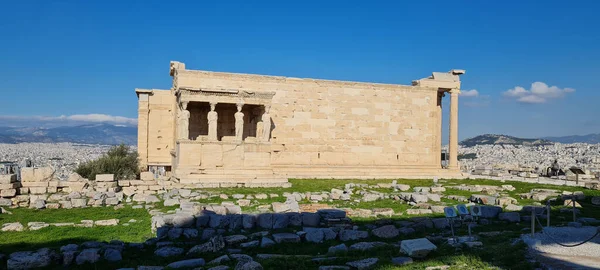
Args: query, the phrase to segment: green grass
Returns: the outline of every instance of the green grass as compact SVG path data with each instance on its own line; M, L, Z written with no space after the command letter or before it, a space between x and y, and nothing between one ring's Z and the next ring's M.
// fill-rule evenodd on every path
M150 224L151 217L146 210L127 207L117 210L110 207L100 208L64 209L47 209L39 210L18 208L20 209L10 209L13 215L0 214L0 224L12 222L19 222L25 226L30 222L39 222L56 223L71 222L78 223L82 220L102 220L116 218L120 220L120 225L114 226L85 228L68 226L64 227L57 227L51 226L35 231L9 232L0 232L0 250L4 253L20 250L33 250L43 247L50 247L55 248L67 244L73 243L77 244L87 241L102 241L119 240L127 242L142 242L151 237ZM137 220L128 226L121 225L131 219Z
M400 267L391 265L391 257L403 256L397 248L386 247L365 252L353 252L338 255L336 260L320 263L305 259L295 258L277 259L260 261L265 269L316 269L321 265L343 265L347 262L376 256L380 260L375 269L385 270L398 269L423 269L429 266L449 265L451 269L532 269L537 267L529 263L525 257L526 247L522 244L512 245L515 240L529 224L511 224L495 221L491 224L473 229L474 233L485 231L504 231L503 235L492 237L481 237L484 248L469 249L465 247L455 248L441 242L437 242L438 250L429 255L426 259L417 260L411 265ZM115 211L112 207L99 208L43 210L23 209L9 209L14 215L0 215L0 224L11 222L21 222L24 226L28 222L39 221L51 223L56 222L79 222L84 219L95 220L118 218L123 223L136 218L136 223L125 226L82 228L70 227L50 227L35 231L13 232L0 232L0 252L4 254L19 250L33 250L43 247L57 248L65 244L89 241L101 241L120 240L126 242L142 242L152 236L150 232L150 216L145 209L133 209L129 206ZM255 211L257 206L284 201L283 192L298 193L331 191L332 188L343 189L345 184L350 183L375 185L379 183L389 183L393 180L341 180L291 179L292 188L236 188L202 189L203 192L229 195L228 199L213 197L199 202L219 204L224 201L236 202L230 195L236 194L255 195L261 193L269 195L278 193L279 197L260 200L253 199L253 206L243 208L244 213ZM444 186L465 184L470 185L512 185L517 190L503 192L519 201L521 205L530 204L534 201L520 199L518 194L530 192L532 188L544 188L571 191L583 191L587 196L586 200L580 202L583 206L581 216L600 218L600 208L592 206L590 202L590 196L600 196L600 191L588 190L577 187L556 186L506 181L480 180L439 180ZM94 265L75 266L71 269L113 269L121 267L134 267L140 265L165 265L171 262L189 258L182 256L165 259L153 255L154 247L141 250L126 249L123 253L124 261L117 263L102 261ZM267 248L254 248L243 251L247 254L253 256L260 253L293 254L317 256L326 254L328 247L342 242L336 240L320 244L309 243L295 244L282 244ZM397 213L404 213L411 205L388 199L371 202L354 202L362 196L354 194L351 201L323 201L333 207L358 209L391 208ZM384 241L393 245L404 239L411 239L433 235L449 235L448 230L442 231L431 229L426 229L409 236L402 236ZM381 223L383 218L389 222L406 220L411 217L406 214L389 218L376 217L366 218L353 218L353 222L361 228L376 221ZM559 201L552 206L552 225L562 225L572 219L572 213L559 213L563 203ZM399 179L398 184L407 184L412 187L433 185L433 180L419 180ZM447 188L443 195L458 195L468 197L478 193ZM164 211L173 210L178 207L165 207L158 202L153 209ZM364 190L392 193L391 189L375 187ZM201 255L207 262L224 253ZM443 198L439 204L455 205L460 202ZM456 229L456 235L467 235L465 226ZM188 249L193 243L176 242ZM374 237L360 241L383 241ZM298 228L289 228L281 231L294 232ZM430 217L440 217L442 214L434 214ZM357 241L345 242L349 246ZM235 267L234 263L230 263L229 267ZM300 203L310 203L306 200Z

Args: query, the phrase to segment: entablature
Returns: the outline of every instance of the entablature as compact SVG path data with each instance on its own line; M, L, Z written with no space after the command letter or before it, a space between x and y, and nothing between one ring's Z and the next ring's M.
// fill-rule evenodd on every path
M236 89L227 89L205 88L178 88L177 93L180 102L205 102L228 103L234 103L268 105L270 104L272 99L276 92L272 91L255 91Z

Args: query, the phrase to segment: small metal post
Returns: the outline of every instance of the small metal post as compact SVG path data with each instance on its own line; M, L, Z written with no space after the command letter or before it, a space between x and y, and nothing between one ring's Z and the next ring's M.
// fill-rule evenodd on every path
M532 206L531 221L531 235L533 239L535 237L534 233L535 235L535 217L536 219L535 212L535 207Z
M547 227L550 227L550 202L548 201L546 206L547 216Z
M449 218L447 219L450 224L452 234L452 238L455 238L454 230L453 225L454 222L453 221L451 218Z
M467 226L468 228L468 232L470 238L472 235L471 227L472 223L470 221Z
M576 183L577 187L579 183L579 175L580 174L576 173Z
M574 195L572 198L573 208L572 207L573 211L572 209L573 215L573 222L576 222L576 200Z

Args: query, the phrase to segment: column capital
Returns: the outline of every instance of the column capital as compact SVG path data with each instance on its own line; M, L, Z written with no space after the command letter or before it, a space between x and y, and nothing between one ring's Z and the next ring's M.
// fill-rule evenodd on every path
M460 89L456 88L452 89L451 88L448 92L452 95L459 95L461 93Z
M215 111L215 108L218 103L213 101L209 102L209 103L211 110L211 111Z

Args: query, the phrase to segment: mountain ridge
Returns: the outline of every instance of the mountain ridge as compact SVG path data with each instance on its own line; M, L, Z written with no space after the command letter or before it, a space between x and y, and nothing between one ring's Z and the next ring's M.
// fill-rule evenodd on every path
M513 136L501 134L484 134L463 140L459 144L463 146L486 145L528 145L532 146L541 145L548 145L554 143L562 143L566 144L573 143L586 143L595 144L600 143L600 134L592 133L593 134L581 135L559 136L532 138L521 138Z
M55 143L66 142L92 144L106 144L111 145L122 144L133 145L137 144L137 127L101 123L97 124L91 124L72 126L62 126L49 128L39 127L0 127L0 143L33 143L37 142L42 143Z
M523 145L527 146L546 145L552 144L552 142L548 140L541 139L535 138L520 138L512 136L499 134L485 134L466 139L458 143L463 146L469 147L477 145Z
M600 133L590 133L592 134L580 135L561 136L551 137L542 137L542 139L550 140L550 141L562 143L586 143L595 144L600 143Z

